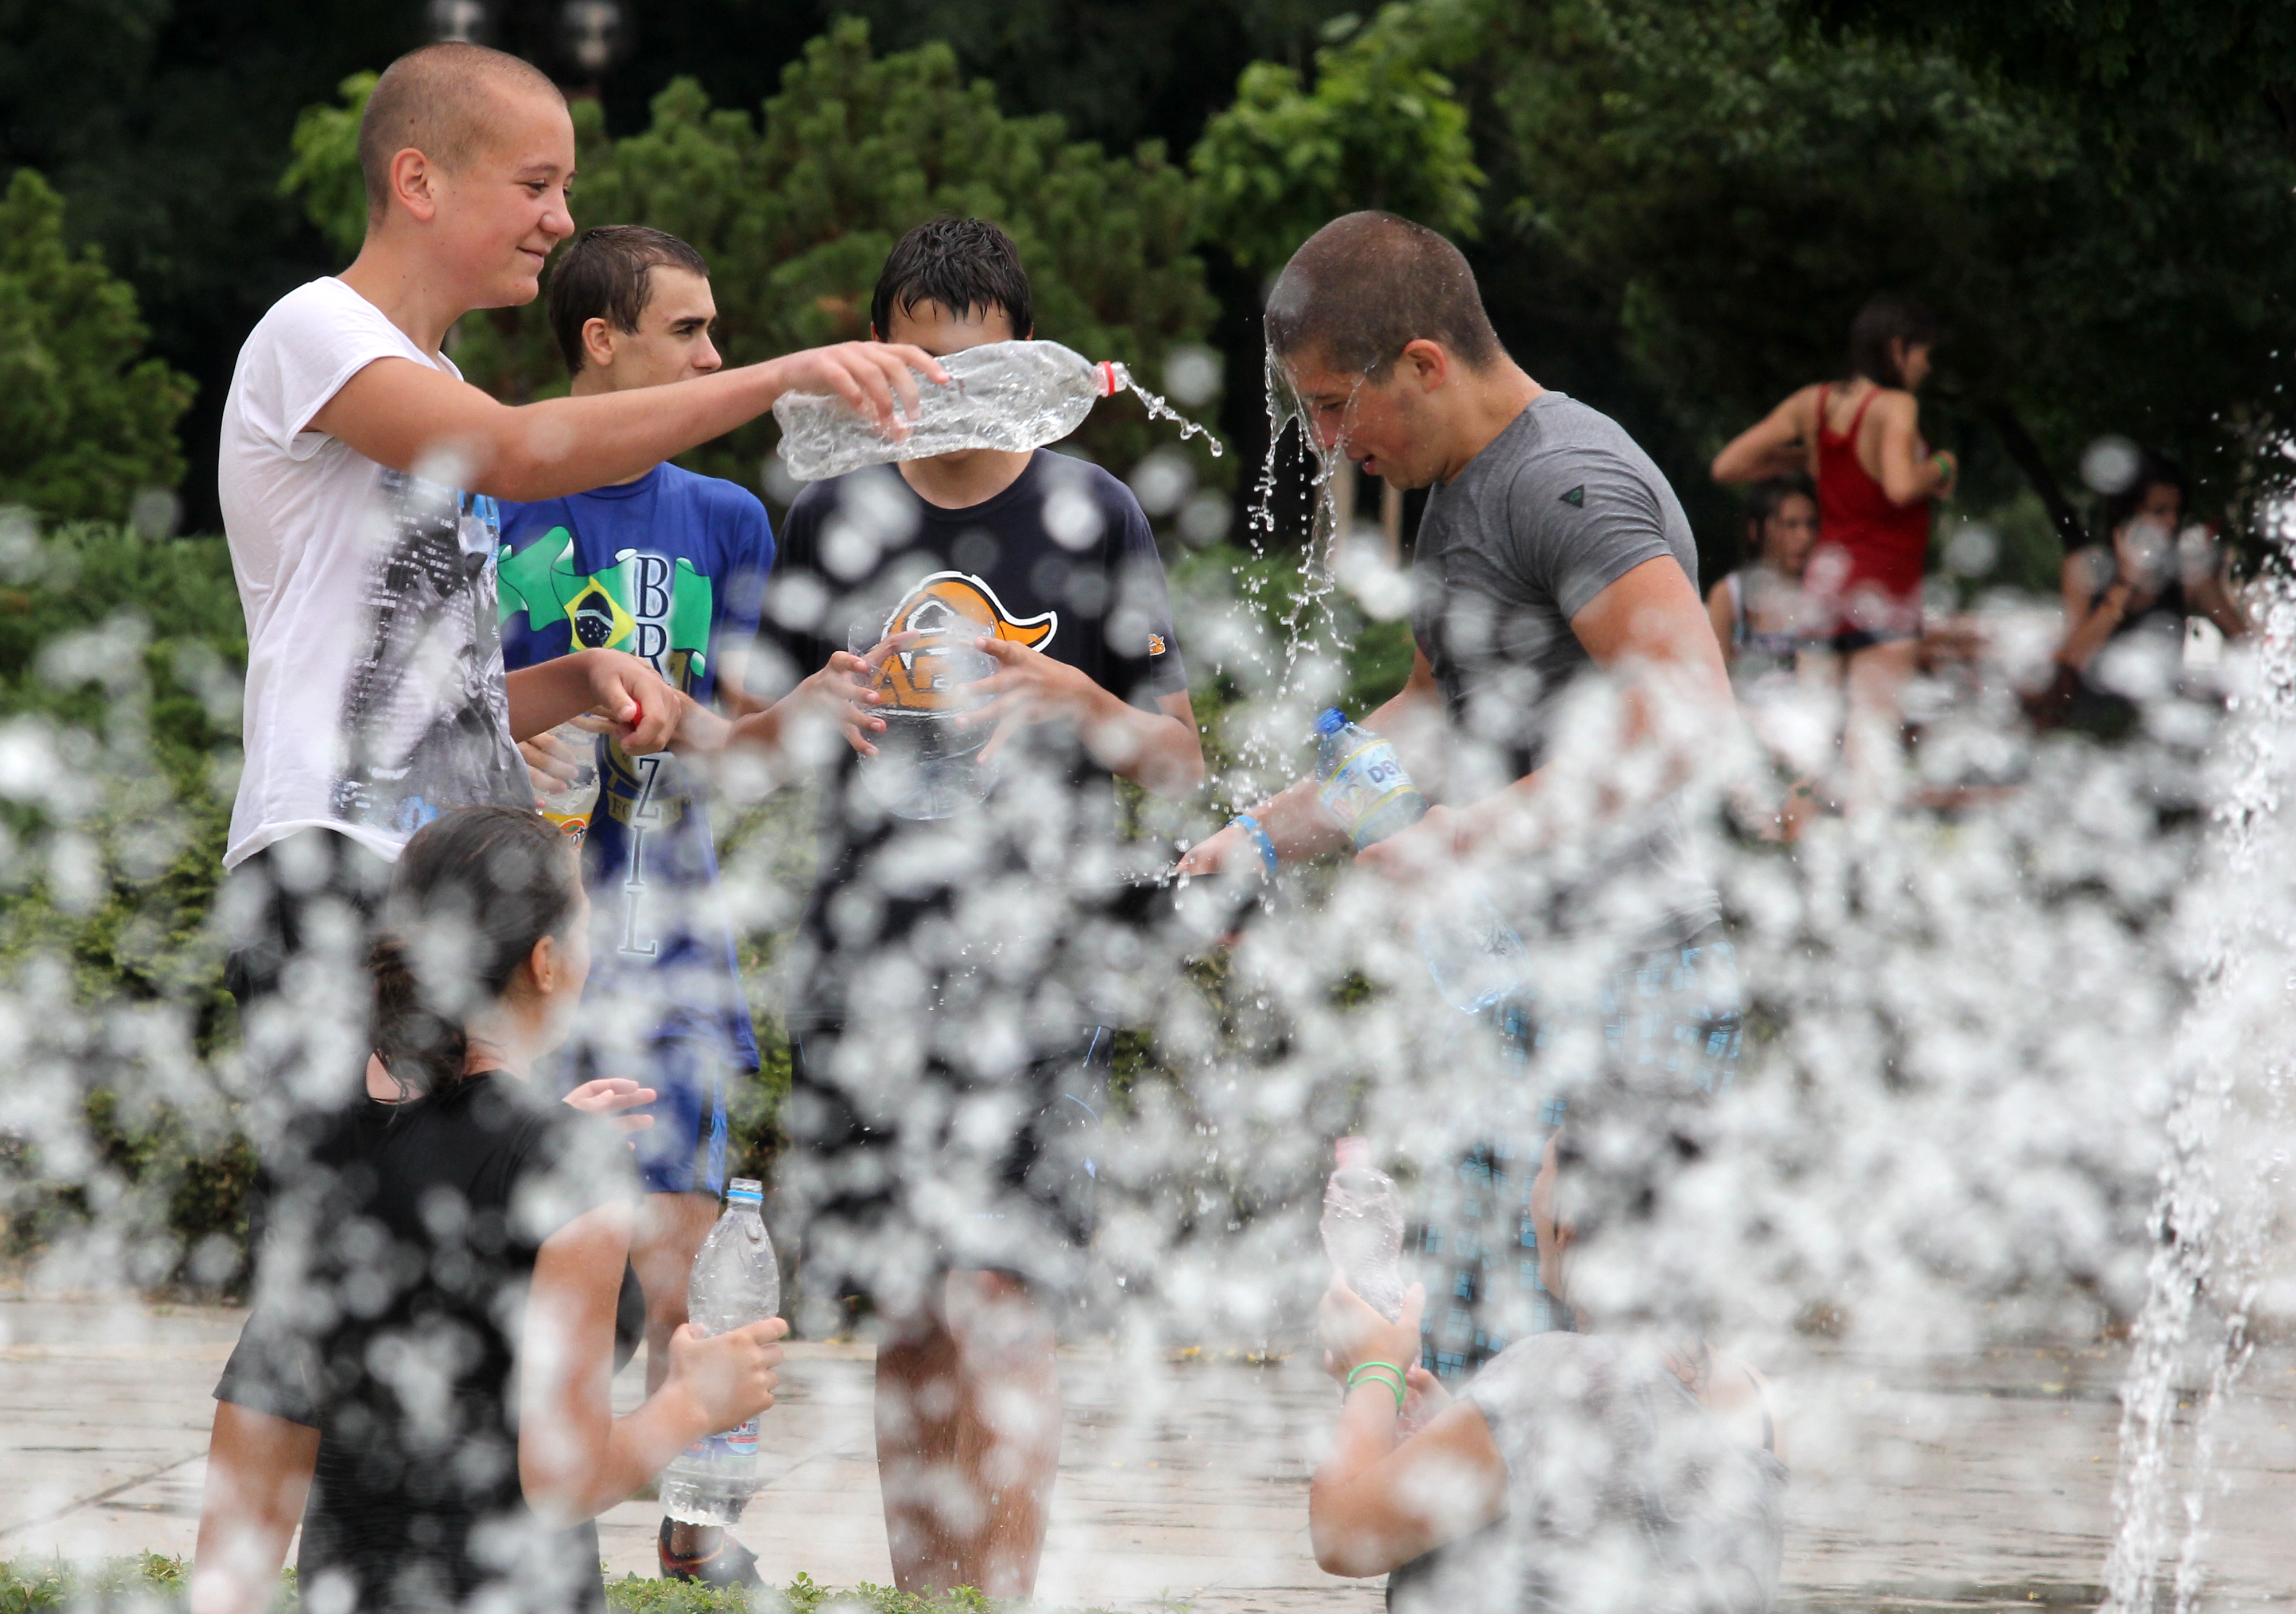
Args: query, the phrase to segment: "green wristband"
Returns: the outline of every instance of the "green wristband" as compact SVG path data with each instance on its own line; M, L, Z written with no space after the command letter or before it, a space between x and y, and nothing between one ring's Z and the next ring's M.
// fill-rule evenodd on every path
M1403 1370L1391 1364L1376 1361L1366 1361L1357 1365L1349 1375L1345 1388L1350 1392L1367 1373L1373 1375L1377 1381L1392 1389L1396 1398L1397 1411L1400 1413L1406 1398L1405 1376ZM1380 1373L1393 1374L1393 1381L1377 1377Z

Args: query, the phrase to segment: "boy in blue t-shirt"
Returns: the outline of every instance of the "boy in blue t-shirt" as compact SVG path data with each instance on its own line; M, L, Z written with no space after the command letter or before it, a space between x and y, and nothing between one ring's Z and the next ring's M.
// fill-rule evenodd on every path
M726 1168L727 1077L759 1068L730 925L718 899L718 869L702 783L668 752L634 757L603 738L598 744L601 791L585 844L585 873L594 903L592 983L578 1058L586 1075L627 1075L658 1091L651 1127L633 1135L647 1193L630 1256L646 1297L649 1392L667 1375L669 1335L686 1319L686 1281L695 1254L714 1223ZM758 628L762 585L774 560L774 539L763 504L745 488L665 463L634 479L554 500L503 505L500 609L504 664L514 670L584 648L612 648L640 657L693 703L740 716L763 708L742 691L740 659ZM721 367L709 333L716 312L703 259L688 243L651 228L611 226L587 230L562 256L549 287L550 321L569 364L575 396L668 384ZM665 1576L716 1578L748 1569L746 1555L718 1533L664 1520L660 1549ZM540 778L569 757L545 736L522 749Z

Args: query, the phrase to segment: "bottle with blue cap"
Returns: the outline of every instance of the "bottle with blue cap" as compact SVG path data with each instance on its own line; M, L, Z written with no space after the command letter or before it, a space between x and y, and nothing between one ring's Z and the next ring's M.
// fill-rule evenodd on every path
M1359 851L1410 827L1426 815L1430 805L1410 778L1390 741L1349 721L1338 708L1331 708L1317 719L1317 800L1348 832L1353 848ZM1415 937L1431 976L1446 999L1465 1012L1482 1013L1521 988L1528 975L1528 949L1518 932L1484 897L1474 895L1463 911L1438 913L1419 925Z
M1358 851L1417 823L1428 812L1428 802L1411 780L1390 741L1349 721L1340 709L1331 707L1317 719L1317 800L1348 832L1354 848Z
M748 1326L780 1314L779 1266L762 1217L762 1184L757 1180L735 1178L728 1184L726 1209L697 1254L689 1279L688 1318L696 1335L709 1337ZM758 1419L754 1416L736 1428L708 1435L690 1445L662 1473L659 1493L668 1518L685 1523L722 1526L734 1525L759 1484Z

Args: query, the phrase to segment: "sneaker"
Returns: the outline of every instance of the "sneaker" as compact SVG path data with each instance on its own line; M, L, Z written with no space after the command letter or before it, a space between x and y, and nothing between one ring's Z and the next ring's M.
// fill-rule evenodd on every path
M758 1559L734 1536L729 1529L718 1528L717 1546L706 1554L676 1553L671 1548L673 1520L663 1518L658 1542L660 1578L749 1590L763 1590L762 1581L757 1569Z

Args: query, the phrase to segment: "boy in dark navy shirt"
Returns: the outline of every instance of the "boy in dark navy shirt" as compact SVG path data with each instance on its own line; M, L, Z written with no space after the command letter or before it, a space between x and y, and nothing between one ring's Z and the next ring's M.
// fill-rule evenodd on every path
M864 1295L878 1313L877 1446L896 1584L911 1593L968 1585L1003 1598L1032 1593L1062 1430L1051 1323L1041 1299L1076 1282L1090 1227L1090 1144L1117 1017L1087 908L1119 876L1115 779L1177 798L1197 786L1204 767L1154 539L1131 492L1101 468L1056 453L981 449L871 468L807 487L790 509L762 635L798 671L865 648L883 704L857 725L828 791L820 872L791 964L792 1088L779 1191L805 1240L800 1286L810 1310ZM873 294L872 325L936 355L1034 334L1031 295L1012 241L984 221L942 217L912 231L890 255ZM930 731L950 703L961 709L925 745L958 757L951 788L923 790L887 723Z

